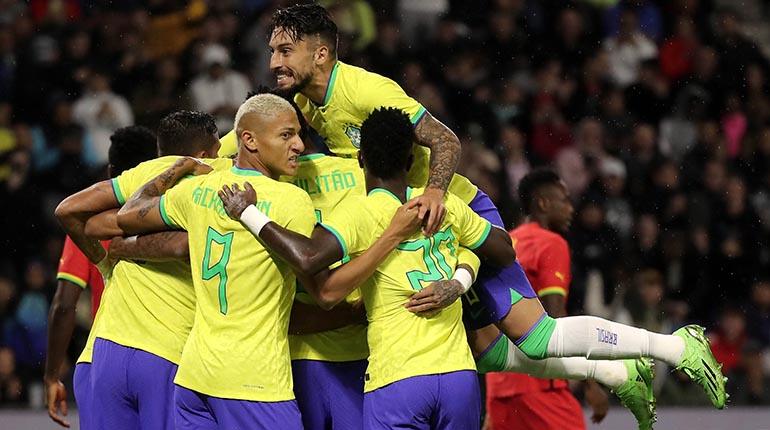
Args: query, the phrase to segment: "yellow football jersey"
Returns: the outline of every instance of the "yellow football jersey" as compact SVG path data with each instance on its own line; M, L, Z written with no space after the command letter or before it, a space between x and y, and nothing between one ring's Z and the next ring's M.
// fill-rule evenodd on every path
M218 157L231 157L237 154L238 150L238 144L236 135L235 130L231 130L231 131L221 138L220 139L220 148L218 152Z
M183 351L175 381L179 385L210 396L253 401L282 401L294 398L291 374L288 338L288 321L296 287L296 278L289 266L278 259L273 259L264 246L239 222L228 217L217 194L223 185L251 183L259 199L257 207L279 225L307 236L311 233L315 223L313 207L308 195L293 185L272 180L255 170L234 168L215 172L182 181L161 197L160 212L168 226L185 229L188 233L192 274L196 301L195 322Z
M106 284L101 306L105 307L100 323L95 325L92 331L96 337L104 338L124 346L144 350L177 364L193 322L195 305L189 261L149 262L122 260L117 263L109 280ZM178 160L180 156L165 156L143 162L112 180L113 192L121 205L135 192ZM216 169L226 169L232 166L232 160L226 159L203 160Z
M312 128L323 137L328 148L336 155L354 158L360 146L360 128L362 123L374 109L384 106L401 109L409 115L413 124L417 124L425 114L425 108L418 102L406 94L400 86L389 78L337 61L331 74L323 104L319 107L302 94L295 95L295 100ZM414 161L409 173L409 184L420 188L426 185L429 172L430 149L415 144L413 151ZM467 204L475 197L478 190L468 179L455 174L448 189Z
M415 376L475 369L462 320L462 304L457 301L432 318L419 317L403 308L410 296L435 281L451 278L458 262L457 256L459 247L474 249L484 242L490 231L491 224L476 214L455 195L448 193L445 199L447 214L438 232L428 239L419 232L400 244L377 269L375 273L361 288L368 319L368 343L370 352L365 391L368 392L396 381ZM351 197L340 203L322 225L337 237L345 255L356 256L365 251L388 226L393 215L402 203L395 195L383 189L373 189L368 196ZM407 199L420 195L424 190L408 188Z
M351 196L362 196L366 194L365 178L357 160L318 154L302 155L296 177L281 179L293 183L307 192L313 203L317 222L322 222L340 202ZM293 360L304 359L340 362L366 359L368 355L365 325L351 325L337 329L308 335L289 335L291 356ZM310 304L316 304L311 296L299 286L294 300ZM347 301L354 302L360 298L360 293L357 289L347 297Z

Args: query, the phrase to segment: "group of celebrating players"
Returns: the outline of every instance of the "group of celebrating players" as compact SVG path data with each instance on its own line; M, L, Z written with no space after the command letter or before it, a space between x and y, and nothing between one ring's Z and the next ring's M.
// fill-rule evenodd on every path
M689 325L668 336L589 316L549 317L538 297L567 294L569 259L564 241L538 242L544 233L521 231L514 246L538 248L535 259L560 261L566 268L544 272L520 265L499 214L489 197L455 171L461 148L456 136L390 79L336 60L337 27L319 5L298 5L278 10L272 17L269 43L277 90L250 96L236 112L234 130L220 140L210 115L182 110L162 119L156 141L138 132L118 131L109 155L111 178L64 199L55 212L71 240L104 276L106 287L85 349L75 369L74 387L82 429L472 429L480 427L480 396L477 372L516 372L544 378L591 379L613 390L638 421L640 429L651 429L655 421L652 358L686 372L720 409L726 404L725 380L700 327ZM551 171L534 171L521 184L522 202L527 213L545 212L564 225L573 213L565 187ZM72 331L72 322L53 327L45 373L50 416L66 427L66 392L57 375ZM99 275L71 275L65 269L59 277L83 285ZM74 296L60 287L53 307Z

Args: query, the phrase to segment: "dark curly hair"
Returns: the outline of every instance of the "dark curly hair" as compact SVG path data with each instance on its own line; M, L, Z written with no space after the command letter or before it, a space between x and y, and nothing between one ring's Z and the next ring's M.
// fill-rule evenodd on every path
M111 143L108 152L108 157L110 168L110 176L115 177L119 175L124 171L134 167L141 162L152 159L157 157L157 146L155 134L147 128L142 126L128 126L116 130L110 137Z
M269 26L267 30L267 37L270 38L275 29L279 28L286 32L289 37L295 42L304 39L305 36L318 34L328 45L329 50L332 57L336 56L338 37L338 30L336 25L332 20L327 11L321 6L312 2L311 4L298 4L277 10L273 15Z
M360 149L365 169L375 177L383 179L390 179L406 173L415 137L414 128L408 115L400 109L389 107L381 107L374 110L361 125L361 136Z
M212 134L216 134L218 130L213 116L207 113L197 111L179 110L164 117L160 122L157 134L158 148L160 155L190 155L210 148L214 141L210 138Z

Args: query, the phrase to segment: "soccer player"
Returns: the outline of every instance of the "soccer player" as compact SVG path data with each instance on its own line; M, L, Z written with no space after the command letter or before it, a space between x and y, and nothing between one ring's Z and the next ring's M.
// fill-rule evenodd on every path
M337 31L327 12L319 5L298 5L278 10L273 17L270 36L271 66L281 90L298 92L295 99L312 128L322 136L330 150L337 155L352 156L360 144L360 125L371 111L380 106L396 107L407 113L415 127L415 162L410 174L410 185L426 185L427 194L421 199L421 216L428 209L426 233L432 234L443 215L440 198L448 188L469 205L474 211L502 229L502 221L492 201L466 179L453 174L459 157L459 144L455 135L391 80L336 60ZM472 348L487 369L508 370L505 357L514 357L512 350L517 347L529 358L538 359L549 357L585 357L593 359L637 358L649 355L686 371L703 387L715 407L722 408L725 402L724 380L718 364L709 350L702 328L689 327L672 336L660 335L593 317L581 316L554 319L547 316L520 266L515 262L498 270L485 263L479 276L479 285L466 296L466 310L463 315L468 327ZM632 403L644 404L650 387L640 387L631 393L635 398ZM646 414L645 422L652 419L651 411L637 410L634 414ZM629 381L634 381L636 374L624 372ZM497 338L498 327L508 339ZM641 363L643 373L649 372Z
M109 181L103 181L66 199L58 207L56 213L68 233L90 259L106 267L102 273L111 273L108 286L104 293L102 306L92 333L95 337L91 375L93 390L93 421L96 428L131 429L173 429L173 380L180 357L194 318L195 305L189 261L158 261L150 256L144 261L121 260L110 270L112 263L103 253L93 253L98 243L97 239L123 235L115 220L115 210L144 183L166 169L182 156L214 157L219 147L216 127L211 116L201 112L179 111L169 115L162 120L158 130L158 148L161 158L144 162ZM181 232L164 232L160 243L173 244L186 239ZM233 160L222 159L211 162L221 168L229 168Z
M566 303L571 277L569 246L559 233L568 231L574 211L565 187L559 177L550 170L535 170L524 177L519 184L519 194L523 210L528 217L525 223L509 232L519 260L548 314L556 318L566 316ZM552 430L585 428L582 409L570 390L567 381L559 379L537 379L524 374L504 373L488 373L486 377L487 383L487 413L492 429L533 429ZM586 381L586 399L590 396L599 397L599 405L591 404L594 409L594 422L599 422L607 413L607 397L595 382Z
M182 356L175 381L176 427L203 429L229 428L298 429L303 427L293 393L287 334L290 310L294 294L295 278L287 264L273 259L268 251L239 223L227 217L216 192L225 183L252 181L262 197L259 207L284 227L301 235L309 234L315 223L314 211L308 195L296 186L277 181L280 175L294 175L303 144L299 136L300 127L295 111L286 100L272 94L260 94L249 99L240 107L235 119L235 126L240 144L235 166L230 169L186 180L169 189L171 185L201 166L193 159L183 159L140 189L118 213L118 223L129 234L181 227L188 232L197 306L194 324Z
M59 372L64 361L75 324L75 309L81 293L86 287L90 288L92 318L96 316L104 286L102 275L70 238L66 236L57 274L58 285L49 311L48 330L48 343L44 376L49 416L57 423L68 428L70 423L63 417L67 414L66 396L66 389L59 378ZM141 162L155 157L157 153L156 137L149 129L139 126L129 126L115 131L110 137L111 142L108 154L108 175L112 178ZM86 430L93 428L89 420L91 413L90 379L91 353L90 343L77 360L73 381L75 398L78 406L80 427Z

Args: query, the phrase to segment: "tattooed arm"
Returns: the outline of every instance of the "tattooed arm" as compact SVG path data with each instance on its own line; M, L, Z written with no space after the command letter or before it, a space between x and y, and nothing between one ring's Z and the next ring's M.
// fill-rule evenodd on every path
M191 157L183 157L162 173L147 183L129 198L117 214L117 223L124 233L130 235L167 230L169 230L161 215L159 205L161 196L182 178L190 174L205 174L213 169L209 166Z
M117 237L110 242L109 256L118 259L152 261L157 262L177 260L189 261L188 233L184 231L164 231L145 235L133 236L127 238Z
M426 234L430 235L437 231L440 226L445 214L443 199L453 176L458 165L461 152L460 142L456 135L446 126L427 112L417 125L415 132L418 144L430 148L431 152L430 159L430 171L425 193L419 198L420 204L419 218L424 220L426 213L428 216L424 230Z
M107 180L97 183L83 190L68 197L59 204L55 211L55 215L65 231L92 263L98 263L104 259L106 253L96 238L89 237L86 233L85 228L87 222L91 217L104 211L118 207L119 203L114 194L111 181Z

